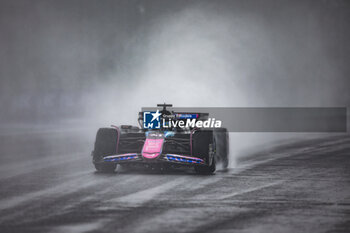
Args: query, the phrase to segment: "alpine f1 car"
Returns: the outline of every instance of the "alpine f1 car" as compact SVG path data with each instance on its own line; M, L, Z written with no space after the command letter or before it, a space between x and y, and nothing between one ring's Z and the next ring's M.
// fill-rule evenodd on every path
M169 104L158 104L155 112L148 112L144 111L140 112L138 120L140 127L128 125L114 126L107 128L100 128L97 132L94 148L92 153L93 163L97 171L102 172L112 172L116 169L117 165L128 167L146 167L156 169L176 168L181 167L193 167L196 172L202 174L210 174L215 172L217 164L221 164L222 168L227 168L228 162L229 145L228 140L229 135L226 128L195 127L197 122L209 119L209 113L174 112L168 109L173 106Z

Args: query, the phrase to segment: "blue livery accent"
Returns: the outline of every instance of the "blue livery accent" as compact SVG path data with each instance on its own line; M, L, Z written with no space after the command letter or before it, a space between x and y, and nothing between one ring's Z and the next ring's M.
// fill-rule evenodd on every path
M167 137L173 137L175 134L175 132L171 131L165 131L164 134L165 139Z
M188 163L194 163L199 164L203 162L203 160L198 158L192 158L190 159L177 156L169 155L169 154L166 156L168 160L173 161L183 162Z
M107 162L119 161L124 160L136 159L137 157L137 155L127 155L125 156L118 157L112 158L105 158L104 161Z

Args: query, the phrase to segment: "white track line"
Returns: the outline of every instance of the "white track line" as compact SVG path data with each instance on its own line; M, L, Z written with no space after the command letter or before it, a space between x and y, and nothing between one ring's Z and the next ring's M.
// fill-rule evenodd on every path
M258 186L250 188L240 191L234 192L230 194L219 197L218 199L226 199L231 198L235 196L240 195L251 192L259 190L265 188L277 185L282 183L285 181L281 180L283 181L279 181L271 183Z
M187 178L185 177L179 177L169 182L147 189L130 194L120 197L112 199L110 201L119 203L124 204L134 204L139 205L144 203L153 199L158 195L167 191L174 188L174 187L182 184L186 182Z

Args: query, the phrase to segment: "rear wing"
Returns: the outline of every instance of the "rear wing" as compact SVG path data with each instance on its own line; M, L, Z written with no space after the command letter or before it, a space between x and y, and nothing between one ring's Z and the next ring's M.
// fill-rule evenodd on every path
M171 114L171 117L168 117L176 120L195 119L196 121L199 120L205 121L206 120L209 118L209 113L196 112L178 111L180 112L172 111L172 109L167 108L167 112L168 110ZM160 110L162 109L152 107L154 108L143 108L143 111L139 112L138 118L138 122L141 128L143 128L143 123L144 113L147 112L157 112L155 111ZM160 117L163 118L163 116Z
M209 117L209 113L191 112L180 112L170 111L176 120L177 119L192 119L203 120L207 120ZM147 110L139 112L139 116L138 119L143 119L144 112L155 112L160 109L154 108L147 108Z

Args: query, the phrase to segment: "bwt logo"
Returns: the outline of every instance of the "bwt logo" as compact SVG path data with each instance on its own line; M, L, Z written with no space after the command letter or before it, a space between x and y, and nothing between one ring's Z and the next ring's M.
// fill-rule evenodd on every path
M144 128L151 129L160 129L161 125L160 120L161 112L160 114L158 109L156 112L144 112L143 119L143 124Z

